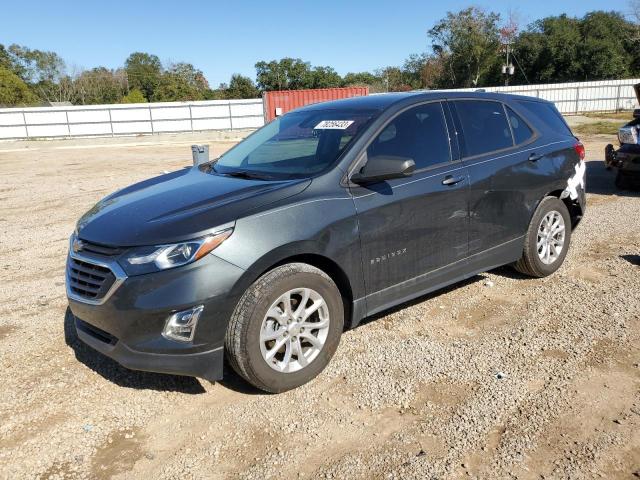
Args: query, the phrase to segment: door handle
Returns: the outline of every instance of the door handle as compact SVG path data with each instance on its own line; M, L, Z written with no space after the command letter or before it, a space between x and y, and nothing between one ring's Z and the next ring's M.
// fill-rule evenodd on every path
M542 159L544 155L540 155L535 153L533 153L529 156L528 160L531 162L536 162L541 159Z
M463 181L466 177L454 177L450 175L447 175L442 182L442 185L448 186L452 186Z

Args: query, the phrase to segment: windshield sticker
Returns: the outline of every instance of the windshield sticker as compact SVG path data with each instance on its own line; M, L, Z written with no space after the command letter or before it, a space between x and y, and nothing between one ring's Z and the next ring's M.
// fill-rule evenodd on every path
M324 120L314 127L314 129L336 129L343 130L347 128L355 122L352 120Z

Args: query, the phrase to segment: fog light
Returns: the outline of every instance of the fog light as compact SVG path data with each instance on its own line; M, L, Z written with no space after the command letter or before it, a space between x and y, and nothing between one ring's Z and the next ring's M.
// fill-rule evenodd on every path
M197 323L204 308L204 306L200 305L187 310L177 312L170 316L166 323L164 330L162 334L166 338L179 341L186 342L193 340Z

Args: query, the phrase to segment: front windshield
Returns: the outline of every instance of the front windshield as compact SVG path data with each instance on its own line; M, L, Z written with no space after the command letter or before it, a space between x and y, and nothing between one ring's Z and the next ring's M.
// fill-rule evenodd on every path
M217 173L231 175L238 174L269 178L293 178L310 176L321 172L334 163L346 148L371 120L376 112L372 110L325 109L289 113L269 123L220 157L212 169Z

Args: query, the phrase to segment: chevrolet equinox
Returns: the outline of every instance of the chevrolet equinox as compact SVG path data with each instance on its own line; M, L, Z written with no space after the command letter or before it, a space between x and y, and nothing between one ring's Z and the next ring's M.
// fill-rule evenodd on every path
M66 271L67 295L79 339L130 369L199 377L214 381L222 378L225 357L236 372L256 388L278 393L301 385L316 377L333 357L344 329L354 327L367 317L440 288L508 263L528 276L544 277L558 270L567 255L572 231L585 212L585 151L552 103L525 97L484 93L419 92L361 97L305 106L268 123L217 159L138 183L107 196L81 217L71 238Z

